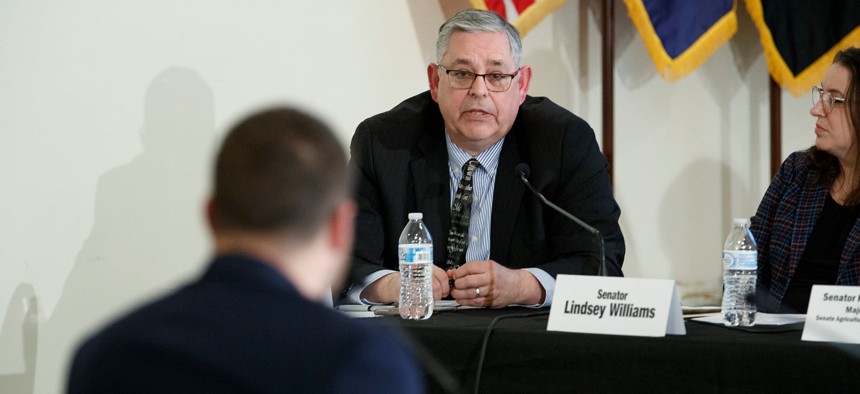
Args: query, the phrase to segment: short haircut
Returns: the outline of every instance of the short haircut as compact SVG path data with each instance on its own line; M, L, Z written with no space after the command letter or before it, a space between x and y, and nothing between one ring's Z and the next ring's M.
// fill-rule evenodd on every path
M289 108L275 108L252 115L236 125L224 139L216 160L214 173L213 218L214 231L286 232L289 236L301 239L313 236L339 204L350 195L350 178L347 167L345 150L330 129L319 120L298 110Z
M522 66L522 44L519 32L514 26L509 23L497 13L493 11L469 9L461 11L440 26L436 47L436 62L441 64L442 58L448 49L451 36L454 32L465 32L469 33L482 32L498 32L505 33L510 43L511 54L518 68Z

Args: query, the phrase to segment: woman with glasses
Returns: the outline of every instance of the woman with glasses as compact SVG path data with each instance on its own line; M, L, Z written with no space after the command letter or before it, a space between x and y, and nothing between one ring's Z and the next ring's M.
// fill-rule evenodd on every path
M814 284L860 285L860 223L857 219L860 203L860 150L860 49L852 47L837 53L820 86L812 88L813 105L809 113L815 118L815 144L807 150L793 153L784 161L768 189L752 221L751 229L758 243L759 255L757 299L759 311L777 313L806 313L811 289Z

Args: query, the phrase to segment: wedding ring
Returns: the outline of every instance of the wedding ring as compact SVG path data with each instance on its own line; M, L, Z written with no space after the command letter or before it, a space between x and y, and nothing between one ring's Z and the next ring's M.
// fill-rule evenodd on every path
M480 288L476 288L475 291L475 298L481 297L480 296Z

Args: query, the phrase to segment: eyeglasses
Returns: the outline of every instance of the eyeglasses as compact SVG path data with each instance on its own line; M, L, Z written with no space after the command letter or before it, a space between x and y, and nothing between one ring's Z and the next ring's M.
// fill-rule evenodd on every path
M813 105L816 105L820 102L822 102L822 107L826 115L832 111L834 104L839 103L843 103L847 100L844 98L834 97L831 93L825 92L823 88L815 86L816 87L812 87L812 95Z
M449 70L441 65L437 64L438 67L448 75L449 85L455 89L470 89L477 77L483 77L488 90L492 92L504 92L508 90L512 84L513 78L517 76L522 67L518 68L516 72L512 74L495 73L479 74L463 70Z

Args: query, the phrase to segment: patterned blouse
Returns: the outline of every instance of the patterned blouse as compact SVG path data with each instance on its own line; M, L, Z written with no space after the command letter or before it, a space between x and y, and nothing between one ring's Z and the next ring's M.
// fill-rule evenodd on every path
M793 152L782 164L762 200L754 217L751 218L751 230L757 242L758 250L758 311L774 313L778 311L791 281L796 271L810 235L820 215L829 192L828 188L814 182L818 171L810 168L807 151ZM842 251L835 285L860 285L860 220L856 220L846 240Z

